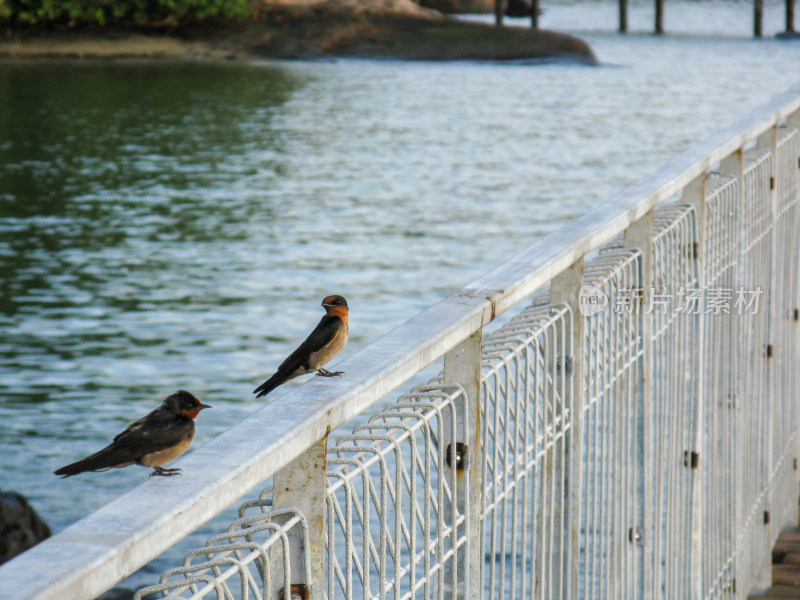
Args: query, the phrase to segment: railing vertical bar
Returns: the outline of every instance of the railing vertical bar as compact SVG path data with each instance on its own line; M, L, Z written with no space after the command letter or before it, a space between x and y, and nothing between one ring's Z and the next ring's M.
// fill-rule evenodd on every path
M498 477L500 485L501 497L500 504L495 509L500 516L500 524L499 545L502 558L499 565L499 598L504 600L507 596L506 586L508 582L506 557L508 550L508 531L507 522L509 511L509 495L507 487L510 472L513 468L509 461L513 461L511 436L513 435L513 428L510 422L512 398L506 397L502 404L504 408L501 414L503 426L502 430L501 465L496 463L495 468L499 467L502 478ZM511 383L512 374L507 373L507 396L512 396L511 391L513 387ZM546 548L545 535L545 527L540 528L543 543L541 547Z
M611 446L610 455L602 457L612 470L605 478L612 492L609 503L608 542L608 553L612 566L610 573L610 583L607 597L617 599L627 596L625 574L629 569L625 559L628 542L625 538L626 524L626 514L623 499L629 495L622 475L626 470L627 454L624 450L629 438L627 425L630 417L627 388L629 387L622 373L627 362L624 350L628 336L630 322L626 319L616 321L609 319L608 338L608 347L613 358L613 368L607 370L614 386L609 386L609 395L604 404L609 415L605 422L604 438L608 440ZM621 291L620 282L631 281L627 273L617 280L616 292ZM622 267L626 272L629 266Z
M669 342L669 330L663 328L660 317L650 305L640 307L645 316L652 324L653 340L651 345L653 381L652 388L653 395L652 400L647 401L652 407L651 441L653 461L650 469L653 474L653 513L656 526L647 530L646 546L652 559L648 559L650 567L645 567L653 572L652 584L655 598L659 595L654 592L667 582L665 566L660 563L664 547L669 545L670 532L668 528L663 526L663 520L669 518L669 504L668 500L674 469L669 469L669 461L668 450L674 437L672 412L679 399L670 397L664 375L664 363L665 347ZM654 287L649 290L648 302L653 303L656 294L661 293L660 288L667 274L659 271L667 245L663 237L657 243L653 232L653 255L651 263L651 279ZM657 275L662 278L662 282L657 279Z
M534 527L531 533L531 558L530 581L529 585L532 597L537 598L546 598L539 575L544 562L541 537L543 529L542 524L541 495L542 497L542 468L534 463L533 492L533 500L531 508L531 521ZM534 370L532 382L526 377L526 386L530 381L535 387L538 374L538 366ZM534 450L538 445L536 439L538 432L534 423L532 435ZM527 360L535 360L534 349L526 349ZM535 404L533 405L534 413L533 418L535 424L537 417Z
M638 580L636 586L637 592L636 597L645 600L653 599L653 557L656 553L651 540L656 526L653 507L653 435L652 428L653 410L651 401L653 397L653 342L652 319L650 315L641 315L641 345L643 352L638 381L636 382L638 423L637 437L639 441L637 456L637 478L636 485L638 502L637 523L630 523L629 527L640 527L641 542L637 547L639 551L636 569ZM640 313L648 306L653 285L652 276L653 246L653 214L652 210L629 226L624 235L625 247L638 249L640 253L638 285L641 289L641 302L638 308Z
M528 586L528 578L524 575L528 559L528 535L531 535L531 545L534 546L536 527L536 512L531 510L529 519L529 508L533 504L532 497L535 492L535 471L531 474L525 463L521 484L523 491L521 511L521 551L520 562L521 566L520 585L520 596L523 600L532 596L536 591L533 586ZM531 438L535 436L528 423L535 419L535 415L531 417L532 402L527 401L527 393L531 385L535 385L535 380L531 382L530 367L531 361L535 359L533 354L536 350L526 345L523 354L523 358L518 358L515 362L515 369L518 387L525 392L522 395L524 399L523 415L521 421L524 425L522 440L523 446L523 458L527 459L528 450L534 442ZM530 558L531 564L528 568L530 573L535 573L535 559L532 551ZM525 366L521 374L519 366L520 363Z
M794 281L794 289L789 292L789 300L788 305L789 313L789 328L787 355L790 359L800 360L800 243L794 250L794 255L791 260L795 266ZM794 186L796 200L799 204L794 210L800 213L800 156L791 156L788 162L788 168L794 171ZM797 390L800 385L800 377L794 363L788 366L788 372L786 392ZM800 109L787 116L786 127L800 129ZM791 413L794 418L792 425L792 432L796 437L800 429L800 423L797 419L800 415L800 411L796 407ZM800 504L793 504L794 510L791 516L791 523L796 526L800 521ZM796 497L798 488L798 469L795 468L793 489ZM795 444L794 461L800 461L800 451L797 447L799 440L795 437ZM796 226L800 225L800 217L796 217ZM784 182L788 185L793 185L789 182ZM799 233L794 234L800 238Z
M771 348L779 337L779 329L783 325L775 318L780 312L780 296L777 283L778 271L778 238L776 228L778 219L777 172L778 126L777 123L757 137L757 148L770 153L768 180L769 184L769 196L770 216L769 220L770 242L768 262L770 266L769 289L764 291L768 301L760 310L767 309L766 344ZM765 360L764 369L765 374L761 380L766 379L767 389L762 391L767 399L766 405L758 408L759 417L765 421L765 425L759 429L763 437L761 442L764 454L764 461L762 473L768 474L765 479L764 521L765 535L770 548L782 523L776 523L778 513L773 489L770 483L770 476L773 472L774 460L774 446L772 442L775 431L775 420L774 407L777 400L776 391L776 374L780 372L776 367L781 358L764 347ZM757 572L754 591L765 591L772 586L772 562L768 552ZM766 514L772 514L773 518L767 518Z
M704 494L706 490L703 475L710 466L709 457L703 454L706 416L702 393L705 388L706 352L705 318L704 311L698 311L696 318L697 345L696 350L698 358L695 384L693 389L697 392L696 398L692 398L694 430L692 434L692 449L699 454L699 464L693 469L691 519L692 538L690 548L691 572L690 597L694 600L702 600L704 592L703 586L704 544L703 535L705 520L714 516L704 514ZM708 205L706 199L707 175L703 173L684 188L683 201L693 207L694 225L694 239L691 251L695 257L697 284L697 289L706 289L708 282L706 271L706 234Z
M590 598L600 597L599 553L598 549L599 539L597 533L600 528L598 513L598 507L603 500L602 495L602 483L599 476L599 469L596 464L599 454L600 442L597 433L600 427L599 413L602 402L603 378L597 375L601 344L600 334L596 333L593 337L595 346L588 350L593 360L592 371L592 385L588 396L593 399L588 409L589 416L585 424L585 431L591 431L591 458L593 465L591 472L591 490L587 490L587 517L586 521L587 537L587 548L586 559L589 563L586 572L584 597ZM596 323L593 328L600 329Z
M617 369L603 369L601 383L603 400L598 402L598 423L594 433L600 440L600 449L596 459L601 467L597 468L602 493L601 500L598 509L598 528L601 533L598 537L598 554L600 578L599 597L609 598L610 585L617 574L614 569L620 569L619 565L610 564L608 569L603 568L604 563L603 558L608 555L609 538L613 533L610 514L618 508L613 505L613 481L609 476L609 465L615 458L610 449L610 431L609 422L613 415L614 408L611 387L611 381ZM613 328L604 328L603 337L600 341L602 348L607 352L611 345L610 338L613 334ZM602 356L601 361L608 358Z
M489 554L492 558L489 567L489 578L491 587L494 591L497 578L496 556L498 551L497 539L498 513L499 509L498 500L498 486L495 481L497 477L497 469L500 452L499 448L500 444L497 438L501 430L500 425L500 411L497 405L501 396L501 379L497 376L492 396L495 400L493 423L489 423L488 418L485 427L487 438L489 430L495 432L492 445L491 463L494 467L491 471L492 484L490 501L492 505L491 519L486 521L490 529ZM487 472L486 482L489 482L488 468L484 468ZM486 460L490 460L487 455ZM506 368L506 377L508 372Z
M628 574L625 587L627 593L619 600L626 600L632 590L641 590L644 586L645 580L639 568L641 564L637 555L641 554L644 531L641 514L641 502L637 485L641 485L640 468L637 459L629 459L639 455L640 441L639 428L644 418L638 407L641 386L637 384L643 375L641 360L638 359L641 332L640 319L635 312L622 320L621 339L622 351L618 360L622 362L622 366L614 366L616 371L626 372L627 382L621 403L626 414L624 421L627 440L626 444L624 476L624 487L628 501L620 511L620 520L619 533L621 546L626 550L624 564ZM637 271L640 259L628 261L623 279L631 289L640 283ZM634 307L633 311L639 311L642 307ZM631 549L631 543L637 544Z
M732 431L730 450L732 454L730 478L731 482L730 488L733 492L734 515L732 522L735 528L741 528L744 521L744 494L742 456L744 451L739 442L745 438L741 414L741 397L743 385L743 373L738 363L739 355L737 348L738 340L734 340L732 364L736 365L735 373L731 374L730 422ZM745 243L742 222L743 218L742 203L744 196L744 152L741 147L720 161L719 171L721 175L733 177L736 181L736 193L733 201L736 227L733 234L737 237L735 247L738 253ZM734 555L732 573L732 584L735 599L744 598L746 591L742 585L744 566L746 557L738 549L738 541L743 532L736 529L730 533L733 539ZM728 280L734 285L741 285L741 276L736 274Z
M620 376L621 369L619 363L626 364L626 356L620 350L626 346L625 342L627 335L620 331L618 322L609 328L608 334L609 338L608 346L613 354L616 365L608 371L613 383L609 390L609 397L604 404L609 412L609 417L606 421L604 438L608 440L611 447L610 454L604 454L603 459L613 470L609 476L604 477L611 489L612 494L609 503L607 532L609 532L607 557L611 565L610 572L610 584L606 597L617 599L625 597L625 574L628 570L625 559L627 542L624 535L626 516L624 498L629 495L625 485L621 484L622 474L626 469L628 458L625 448L628 438L626 425L630 416L627 403L622 401L628 397L626 380Z
M572 545L571 534L572 520L570 495L571 457L570 443L575 420L575 405L572 392L568 385L575 372L566 373L575 361L572 339L574 323L573 313L568 313L563 315L555 334L558 338L555 344L563 353L563 362L554 361L554 378L558 377L556 384L562 395L561 416L561 426L562 434L557 451L561 457L563 467L560 471L560 487L561 491L560 514L561 529L559 533L563 551L559 557L558 572L561 576L561 597L569 600L571 555L579 550Z
M565 335L570 336L569 345L571 352L568 363L572 367L568 401L570 409L570 426L565 435L565 455L566 489L563 497L566 503L563 512L565 516L564 531L566 535L567 546L565 550L566 558L563 563L569 568L564 569L562 588L565 592L561 597L567 600L580 598L581 505L582 501L583 463L584 456L583 439L585 347L583 326L584 322L580 307L580 291L583 280L584 264L582 258L554 278L551 284L551 305L563 304L569 307L571 318L565 330Z
M326 502L327 518L327 560L326 564L327 570L327 598L334 598L336 578L335 563L336 558L335 511L335 498L328 497ZM384 590L384 585L383 577L381 577L381 590Z
M800 243L794 250L795 254L793 258L796 270L794 276L795 285L789 306L791 314L791 331L790 342L792 346L789 356L800 361ZM795 195L798 203L796 211L800 212L800 155L792 157L789 168L794 170ZM800 376L796 368L796 364L792 364L789 368L790 376L788 390L796 390L800 385ZM787 116L786 126L797 129L800 136L800 109ZM800 416L800 411L796 407L793 412L795 419L793 424L794 432L800 432L800 424L797 420ZM792 519L794 524L800 523L800 503L794 506L794 512ZM798 487L797 477L800 470L795 469L795 484L793 488L797 493ZM800 449L795 450L795 460L800 461ZM800 221L800 215L796 219ZM794 442L797 446L797 438ZM795 224L800 226L799 222Z
M662 380L661 397L666 404L664 411L668 419L668 443L663 450L667 475L666 482L666 493L663 526L660 517L657 529L662 534L664 553L660 547L656 556L663 556L663 583L668 598L680 598L684 591L684 582L676 580L681 573L680 564L686 554L683 545L684 529L678 517L679 511L687 507L683 503L686 472L677 461L679 448L688 448L684 439L684 393L676 379L677 374L686 361L689 348L679 344L682 320L675 315L656 315L662 308L653 308L653 318L659 321L659 329L663 328L661 346L665 350L656 354L654 359L659 363L654 369L654 376ZM672 249L677 247L680 240L678 227L671 227L663 238L663 254L671 259L662 271L671 291L681 280L680 268L684 263L673 255ZM654 284L656 292L663 293L662 284L655 280L654 269ZM669 550L680 550L680 555L670 555Z
M515 380L516 398L511 397L507 398L508 404L513 406L513 441L512 448L513 464L510 470L510 480L513 486L510 492L510 521L511 537L507 555L510 559L509 590L505 596L510 600L516 600L518 593L518 570L524 569L524 562L521 562L519 537L522 532L519 519L520 509L523 505L523 500L522 496L525 490L524 477L526 466L520 458L524 456L525 451L523 443L525 437L520 435L520 429L526 429L524 419L520 419L522 407L528 404L527 390L521 387L522 377L520 373L520 369L527 373L530 362L520 360L517 365L514 376Z
M541 522L543 545L544 569L544 576L542 580L542 597L559 597L553 587L553 572L558 558L554 546L553 530L556 508L554 504L555 494L555 480L556 462L549 444L547 429L554 420L554 415L547 398L543 394L541 401L542 424L544 428L542 466L543 471L542 488L542 517ZM546 367L540 360L536 359L536 379L543 382L547 376Z
M616 467L617 453L613 451L614 437L612 421L619 408L616 404L615 385L619 369L616 365L612 368L602 369L603 399L599 406L600 418L599 429L594 432L599 435L602 442L599 462L602 466L600 473L601 486L604 492L600 506L600 529L602 533L600 545L600 556L604 558L610 556L613 550L613 542L615 519L620 513L620 507L614 504L615 485L614 480L610 475L612 467ZM601 364L605 361L611 360L615 363L621 362L617 350L619 344L615 345L617 328L607 321L601 342L604 351L600 358ZM602 585L599 591L602 598L611 598L613 582L621 575L622 567L612 561L605 561L609 568L600 568L604 572L601 578Z
M482 356L481 352L482 330L478 330L446 354L444 360L444 383L460 385L466 395L462 402L457 402L456 422L448 426L455 428L456 435L444 436L446 440L453 439L464 444L463 468L457 463L455 446L450 449L450 465L442 476L451 481L452 474L448 472L455 467L457 509L459 514L466 516L466 524L454 531L453 546L462 535L466 537L466 543L454 556L458 589L451 597L478 600L482 597L483 579L483 559L480 540L482 535L483 487L481 474L482 464L482 437L481 400L480 396ZM457 439L466 433L467 439Z

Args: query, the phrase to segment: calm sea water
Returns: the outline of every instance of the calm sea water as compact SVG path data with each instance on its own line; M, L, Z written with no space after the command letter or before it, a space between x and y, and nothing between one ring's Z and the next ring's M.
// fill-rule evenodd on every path
M667 36L653 37L651 5L633 4L628 36L617 36L614 2L546 3L542 26L577 33L592 45L602 65L595 68L571 64L408 63L389 61L274 62L246 64L111 62L0 63L0 488L24 493L57 532L148 477L140 467L58 481L51 471L102 447L128 422L152 410L170 391L187 388L215 408L199 417L196 444L202 444L262 406L249 394L321 317L320 298L329 293L345 294L351 306L350 354L712 133L800 81L800 42L751 39L751 4L719 1L667 3ZM143 584L185 554L185 546L151 565L128 583ZM766 34L782 30L782 3L767 1ZM207 526L189 542L199 546L211 530Z

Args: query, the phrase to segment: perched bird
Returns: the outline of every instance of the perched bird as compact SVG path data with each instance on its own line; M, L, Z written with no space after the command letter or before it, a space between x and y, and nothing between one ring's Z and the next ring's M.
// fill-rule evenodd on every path
M279 367L274 375L255 389L253 393L260 397L264 396L278 386L290 379L316 370L317 375L329 377L341 375L341 371L331 372L321 368L328 362L345 346L348 336L348 307L346 299L339 295L332 295L324 298L321 304L325 308L326 313L316 327L301 345L287 357Z
M182 390L167 397L160 406L142 418L130 424L114 438L113 442L101 450L84 459L56 470L54 474L66 477L89 471L103 471L113 468L121 468L134 464L155 468L151 476L168 476L179 475L181 470L176 468L166 469L162 467L185 452L195 436L194 420L202 409L211 408L188 392Z

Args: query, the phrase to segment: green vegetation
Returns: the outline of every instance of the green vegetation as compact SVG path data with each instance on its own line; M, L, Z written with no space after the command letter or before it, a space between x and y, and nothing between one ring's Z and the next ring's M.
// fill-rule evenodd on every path
M104 25L110 23L128 23L176 25L192 21L214 18L243 18L249 16L252 11L251 0L0 0L0 24L13 29L21 29L39 25L65 25L70 26L92 24Z

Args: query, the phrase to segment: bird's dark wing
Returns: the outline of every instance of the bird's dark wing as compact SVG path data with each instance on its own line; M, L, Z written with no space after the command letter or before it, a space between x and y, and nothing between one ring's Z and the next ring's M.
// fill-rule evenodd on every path
M65 477L88 471L97 471L130 464L139 460L144 456L170 447L178 443L191 433L194 427L193 421L187 417L177 416L160 407L141 419L132 423L116 436L111 444L86 458L59 469L54 473Z
M331 342L342 325L341 317L325 315L304 342L283 361L274 375L255 389L253 393L260 397L264 396L283 383L295 376L303 374L312 370L309 360L312 354Z

